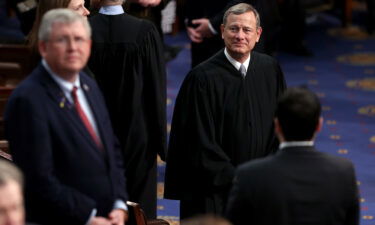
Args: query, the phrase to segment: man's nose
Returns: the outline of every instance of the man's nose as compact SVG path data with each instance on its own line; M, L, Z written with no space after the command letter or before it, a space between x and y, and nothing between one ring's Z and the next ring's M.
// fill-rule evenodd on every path
M240 28L236 34L236 38L241 39L243 39L245 35L244 31L241 29Z
M76 41L73 39L69 39L67 43L68 49L72 50L76 49L78 45Z
M83 7L84 13L83 11L83 16L87 16L91 13L90 12L86 7Z

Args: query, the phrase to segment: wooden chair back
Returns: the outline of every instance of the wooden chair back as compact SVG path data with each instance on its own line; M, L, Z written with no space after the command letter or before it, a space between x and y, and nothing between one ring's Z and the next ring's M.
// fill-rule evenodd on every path
M165 220L161 219L155 219L147 220L146 216L138 203L127 201L128 208L129 212L129 219L127 223L125 224L134 225L169 225L169 222Z
M33 68L32 69L32 64L33 62L30 48L27 45L23 44L0 44L0 62L5 63L12 63L17 64L20 68L20 74L21 76L25 76L31 72Z

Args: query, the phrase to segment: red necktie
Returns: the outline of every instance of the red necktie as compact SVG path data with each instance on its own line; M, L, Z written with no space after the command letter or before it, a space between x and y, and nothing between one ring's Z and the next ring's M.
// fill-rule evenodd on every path
M75 86L74 86L72 91L72 95L76 110L89 133L98 147L101 149L102 149L102 145L99 138L96 133L92 125L88 119L86 115L80 105L77 95L77 89L79 89Z

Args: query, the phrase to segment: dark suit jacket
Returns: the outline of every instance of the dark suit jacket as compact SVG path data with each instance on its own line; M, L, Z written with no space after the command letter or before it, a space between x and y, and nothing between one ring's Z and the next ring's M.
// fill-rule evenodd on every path
M81 84L93 112L105 150L98 149L71 103L65 97L58 85L40 64L16 89L12 94L6 108L5 118L6 134L15 163L21 168L25 176L26 211L28 221L43 224L85 224L94 208L98 210L97 215L106 216L113 209L113 205L116 199L126 201L127 197L120 153L117 142L113 133L109 117L102 97L95 82L85 74L80 74Z
M316 151L313 147L289 147L279 151L276 155L246 163L238 168L233 186L229 198L227 210L227 217L236 225L242 224L251 225L313 225L352 225L359 224L359 204L355 173L352 163L347 160Z

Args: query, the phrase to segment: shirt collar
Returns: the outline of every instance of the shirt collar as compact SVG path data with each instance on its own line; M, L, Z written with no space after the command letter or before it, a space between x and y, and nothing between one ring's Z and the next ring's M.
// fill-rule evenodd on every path
M80 79L78 79L78 75L74 83L69 82L63 79L51 70L51 69L47 63L43 58L42 60L42 64L44 67L49 73L54 81L58 84L65 94L67 93L71 93L72 90L75 85L79 90L80 86Z
M225 48L224 53L229 62L238 70L240 69L241 63L235 60L235 59L230 56L227 50L227 48ZM244 63L242 63L245 67L246 71L248 70L249 65L251 56L250 55L249 53L249 57L246 59Z
M292 141L288 142L282 142L279 146L279 148L280 150L285 148L288 147L303 147L310 146L308 147L314 146L314 141Z
M99 11L99 13L107 15L116 15L123 14L124 12L123 7L120 5L113 5L109 6L102 6Z

